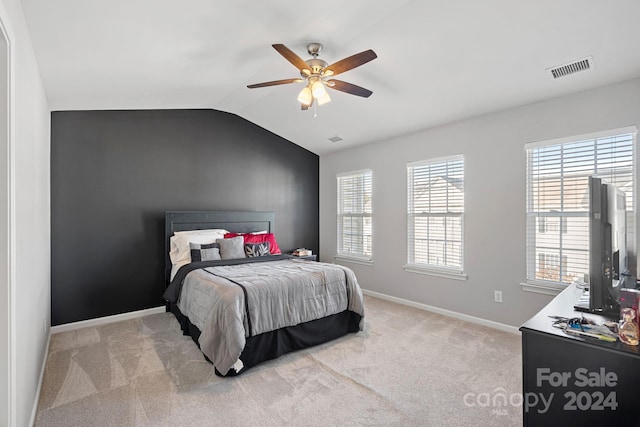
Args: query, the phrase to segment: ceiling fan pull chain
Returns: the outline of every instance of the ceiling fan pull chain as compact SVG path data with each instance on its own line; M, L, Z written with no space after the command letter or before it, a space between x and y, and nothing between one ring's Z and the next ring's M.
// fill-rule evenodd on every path
M318 102L314 103L314 118L318 117L317 116L317 109L318 103L316 103Z

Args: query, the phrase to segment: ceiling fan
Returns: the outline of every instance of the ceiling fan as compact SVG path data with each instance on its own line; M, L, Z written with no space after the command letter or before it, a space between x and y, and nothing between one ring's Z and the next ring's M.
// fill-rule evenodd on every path
M272 44L273 48L277 51L300 71L302 78L285 79L248 85L249 89L293 83L306 82L306 85L297 96L303 110L308 110L316 100L317 105L323 105L331 100L326 89L329 88L354 95L367 98L373 93L369 90L344 81L331 78L332 77L362 65L378 57L373 50L367 50L345 58L330 65L326 61L317 58L323 46L319 43L315 42L307 44L307 52L313 57L305 61L282 44Z

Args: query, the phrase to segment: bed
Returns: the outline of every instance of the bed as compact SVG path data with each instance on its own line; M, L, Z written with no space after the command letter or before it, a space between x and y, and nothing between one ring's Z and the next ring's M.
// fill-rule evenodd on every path
M169 211L165 218L165 269L167 310L176 316L185 335L191 336L209 362L214 365L216 374L222 376L235 376L264 361L276 358L286 353L324 343L342 336L362 330L364 319L364 306L362 293L354 273L347 267L301 259L290 255L279 254L273 226L275 216L273 212L223 211ZM235 257L239 241L244 242L244 250L250 257ZM223 232L240 233L240 237L226 233L219 239ZM182 256L188 246L190 256Z

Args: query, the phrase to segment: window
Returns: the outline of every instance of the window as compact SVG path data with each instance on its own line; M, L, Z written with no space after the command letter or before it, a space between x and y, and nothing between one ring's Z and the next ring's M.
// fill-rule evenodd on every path
M552 232L557 232L559 231L563 233L567 233L567 226L566 217L555 218L551 218L541 217L538 222L538 229L539 233ZM560 223L562 223L562 227L560 227Z
M337 175L337 251L339 257L358 258L370 262L372 254L372 170L365 170Z
M632 211L634 204L634 160L635 129L629 128L545 142L527 144L527 281L554 287L568 285L575 279L588 282L589 262L589 209L588 176L595 175L623 190L626 195L628 213L627 230L633 235L635 215ZM632 236L628 241L636 242Z
M538 261L537 270L539 273L539 277L542 279L558 282L560 277L560 272L566 270L568 261L566 256L562 256L562 270L560 264L560 260L558 254L539 252L538 255Z
M408 264L407 269L415 268L433 270L448 274L462 275L463 269L464 168L464 159L462 155L452 157L409 163L407 167L408 189Z

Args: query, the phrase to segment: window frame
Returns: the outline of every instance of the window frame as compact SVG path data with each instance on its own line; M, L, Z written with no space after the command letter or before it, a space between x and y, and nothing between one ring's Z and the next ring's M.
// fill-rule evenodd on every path
M533 209L533 200L540 195L533 191L532 170L533 165L532 154L533 150L545 147L560 146L566 146L571 150L570 144L577 144L593 140L595 154L599 148L597 140L617 137L631 134L631 149L632 163L630 172L632 189L632 202L628 216L628 230L627 240L633 256L636 257L636 240L637 236L636 227L637 184L636 180L637 162L636 152L637 130L635 126L622 128L614 129L562 138L528 143L524 145L526 157L525 183L526 187L525 201L526 223L525 231L526 237L525 243L526 279L522 286L523 290L540 293L554 295L569 286L567 282L562 282L562 276L558 281L541 279L536 277L536 266L539 260L536 254L537 243L535 239L540 230L540 225L535 225L536 218L545 220L545 218L558 218L562 235L566 235L568 227L568 218L588 218L588 212L548 212ZM565 157L560 161L561 171L558 175L562 176L562 183L567 177L575 179L576 175L566 174ZM549 249L563 253L562 238L561 236L559 246ZM562 265L566 268L568 260L566 256L562 254ZM604 166L595 162L593 167L596 171ZM585 172L579 170L579 173L589 174L585 167ZM563 196L561 204L566 202ZM545 232L550 231L545 225ZM585 240L588 246L588 235ZM594 162L598 156L594 154ZM573 159L568 155L567 160ZM588 261L588 247L586 251ZM560 274L564 271L560 268ZM586 270L588 275L588 264Z
M431 275L460 280L466 280L467 276L464 271L465 233L465 202L464 184L465 178L465 159L463 153L449 156L422 160L407 163L407 182L406 186L407 190L407 264L403 267L408 272ZM416 185L414 174L416 168L425 167L433 168L444 164L447 169L452 163L461 163L462 175L462 198L461 211L452 211L447 192L446 212L416 212L414 208L415 200L414 186ZM459 224L460 231L451 240L447 236L447 228L446 221L443 227L445 236L444 240L440 239L433 239L443 241L442 245L446 247L452 242L460 245L459 255L460 265L453 265L416 262L415 256L416 234L414 228L415 221L417 217L428 218L455 218ZM431 201L431 196L429 196L429 204ZM460 238L455 241L455 237Z
M368 265L373 263L373 173L371 169L364 169L340 173L336 175L337 209L336 223L337 227L336 255L333 257L337 260L359 263ZM362 192L362 201L361 199L362 212L344 212L344 206L341 202L345 197L344 189L341 185L341 180L347 178L355 178L360 176L363 180L364 189ZM359 236L361 237L363 249L361 252L345 251L344 244L344 231L343 226L345 217L358 218L362 218L363 222ZM370 226L370 233L366 234L364 230L366 226L366 218L369 218ZM369 213L365 207L367 195L369 199ZM367 237L369 241L370 253L366 251L367 244L366 243Z

